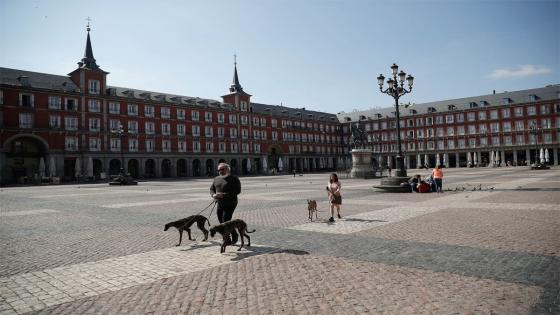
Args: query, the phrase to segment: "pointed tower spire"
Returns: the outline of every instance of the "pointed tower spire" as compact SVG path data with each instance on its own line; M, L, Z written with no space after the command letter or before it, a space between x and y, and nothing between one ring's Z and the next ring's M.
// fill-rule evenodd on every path
M235 53L234 56L234 72L233 83L230 88L230 92L232 93L237 92L242 92L243 90L243 89L240 84L239 81L236 65L237 65L236 58L237 57Z
M89 33L91 29L90 28L90 23L88 23L92 20L88 17L86 20L88 21L87 28L86 27L87 33L86 47L85 49L84 56L80 62L78 62L79 67L82 68L86 68L94 70L95 69L99 69L99 67L96 63L96 61L93 55L93 52Z

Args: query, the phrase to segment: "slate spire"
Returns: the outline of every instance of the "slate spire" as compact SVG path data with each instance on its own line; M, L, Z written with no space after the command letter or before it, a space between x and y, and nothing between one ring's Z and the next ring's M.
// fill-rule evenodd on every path
M239 81L236 64L237 65L236 59L236 55L234 53L234 72L233 83L230 88L230 92L232 93L237 92L242 92L243 90L243 89L240 84Z
M90 29L89 18L88 20L87 29L86 27L87 33L86 47L85 49L84 56L80 62L78 62L79 67L82 68L86 68L94 70L99 69L99 67L96 63L96 61L93 55L93 51L90 38Z

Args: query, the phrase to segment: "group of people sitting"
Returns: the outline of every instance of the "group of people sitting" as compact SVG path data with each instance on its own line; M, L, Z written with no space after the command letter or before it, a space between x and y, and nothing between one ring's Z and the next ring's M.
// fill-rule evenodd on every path
M432 172L429 176L424 179L418 174L411 178L408 183L410 185L411 191L419 193L438 192L443 192L442 187L443 172L440 166L437 166Z

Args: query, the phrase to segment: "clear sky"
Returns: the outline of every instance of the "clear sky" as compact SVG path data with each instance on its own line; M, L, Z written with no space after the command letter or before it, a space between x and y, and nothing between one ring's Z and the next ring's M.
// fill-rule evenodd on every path
M391 106L394 100L378 90L376 78L381 72L387 77L393 62L415 77L414 92L403 97L402 102L419 103L509 91L539 87L560 82L560 0L497 1L461 0L438 1L282 0L119 1L91 0L0 0L0 67L64 75L75 69L84 52L86 17L91 18L93 52L98 64L109 73L108 85L220 100L231 84L233 71L233 54L237 54L239 78L244 90L253 95L253 102L300 107L333 113Z

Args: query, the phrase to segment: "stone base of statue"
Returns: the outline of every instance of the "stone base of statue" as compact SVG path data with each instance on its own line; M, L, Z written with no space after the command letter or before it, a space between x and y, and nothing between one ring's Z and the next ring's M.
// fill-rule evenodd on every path
M350 174L350 178L362 178L366 179L375 177L375 172L371 163L372 151L367 149L354 149L351 151L352 157L352 168Z
M138 185L138 182L131 177L130 174L122 175L124 174L120 174L116 176L109 182L109 185Z
M397 176L393 177L382 178L380 185L373 186L373 188L387 192L402 193L407 193L411 192L411 188L408 183L409 177L402 177Z
M396 156L396 167L394 171L395 176L384 178L381 181L380 185L373 186L373 188L387 192L400 193L411 193L411 188L408 182L410 178L407 174L404 165L404 161L403 156Z

